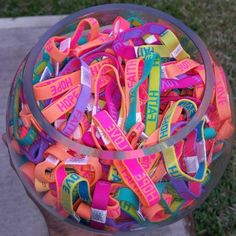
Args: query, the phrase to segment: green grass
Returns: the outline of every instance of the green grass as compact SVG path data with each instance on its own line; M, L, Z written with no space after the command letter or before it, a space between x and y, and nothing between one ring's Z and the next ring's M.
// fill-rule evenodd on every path
M158 8L178 18L198 33L199 35L212 50L215 54L227 73L234 95L236 95L236 84L235 80L236 74L236 39L235 35L236 29L236 5L235 0L200 0L196 1L192 0L161 0L157 1L151 0L137 0L128 2L132 3L139 3ZM230 162L222 179L215 190L211 194L205 202L194 214L197 235L236 235L236 154L235 150ZM92 0L11 0L0 0L0 17L12 17L34 15L67 14L89 6L105 3L114 2L126 2L128 1L114 1Z

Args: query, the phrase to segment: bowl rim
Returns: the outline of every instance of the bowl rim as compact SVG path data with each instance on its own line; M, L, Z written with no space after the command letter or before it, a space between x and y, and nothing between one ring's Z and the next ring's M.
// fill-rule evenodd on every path
M54 25L43 34L35 45L31 50L23 72L24 84L24 92L27 103L34 116L43 130L47 130L47 134L56 141L61 143L70 149L82 155L86 155L100 158L110 160L114 159L119 160L138 158L163 151L166 147L170 147L186 137L186 135L192 131L204 116L210 103L213 90L214 80L214 75L212 67L210 55L206 46L199 36L183 23L179 20L166 13L154 8L144 6L135 4L123 3L116 4L107 4L85 8L66 17ZM61 28L64 27L80 17L85 17L91 14L96 13L114 10L123 10L128 11L130 8L133 11L140 11L148 14L157 15L157 19L162 19L169 22L189 37L194 45L198 48L199 52L204 64L206 77L205 89L202 101L196 113L184 128L180 129L177 133L164 141L154 145L140 149L128 151L110 151L89 147L75 142L65 136L54 128L45 118L40 111L34 97L32 82L33 70L38 56L43 46L50 37L58 34Z

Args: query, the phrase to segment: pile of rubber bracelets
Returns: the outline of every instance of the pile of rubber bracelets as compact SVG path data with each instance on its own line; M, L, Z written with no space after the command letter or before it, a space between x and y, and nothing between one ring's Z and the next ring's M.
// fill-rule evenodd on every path
M144 23L138 18L125 19L121 17L117 17L110 29L101 31L99 23L95 18L87 18L80 21L73 34L53 37L49 39L42 50L41 60L35 66L32 80L34 95L40 109L47 121L63 134L75 142L103 150L127 151L148 147L161 142L175 134L187 124L197 111L203 97L206 79L204 66L193 60L181 45L178 39L169 27L158 23ZM133 225L151 222L163 222L194 203L201 195L210 177L209 165L217 158L224 145L224 141L232 135L231 113L223 68L213 65L216 81L210 105L204 117L185 138L173 146L167 148L162 152L143 157L124 160L108 160L82 155L71 150L47 136L47 131L42 129L31 113L24 97L22 86L22 77L18 80L14 94L12 129L13 134L11 143L17 153L28 161L19 168L32 182L36 191L42 193L42 200L48 205L56 209L61 216L74 218L81 223L95 228L108 230L127 229Z

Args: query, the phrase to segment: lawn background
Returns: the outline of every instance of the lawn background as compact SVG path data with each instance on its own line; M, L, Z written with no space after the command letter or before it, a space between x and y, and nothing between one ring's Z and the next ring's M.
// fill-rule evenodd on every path
M235 0L173 0L161 0L157 1L153 0L113 1L93 0L5 0L0 0L0 17L13 17L22 16L43 15L68 14L90 6L107 3L136 3L157 8L168 13L181 20L199 34L199 35L207 45L213 51L224 68L228 76L233 93L236 97L236 84L235 80L236 74L236 4ZM231 160L223 177L215 190L211 194L202 206L194 212L195 225L197 235L213 235L217 236L230 235L236 235L236 153L234 150Z

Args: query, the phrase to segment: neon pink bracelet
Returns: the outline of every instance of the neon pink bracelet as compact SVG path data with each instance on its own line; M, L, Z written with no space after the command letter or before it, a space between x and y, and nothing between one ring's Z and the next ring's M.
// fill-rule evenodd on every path
M93 196L92 205L92 211L91 226L98 229L104 229L104 224L106 223L107 209L108 202L111 189L111 184L108 182L99 180L96 184Z

